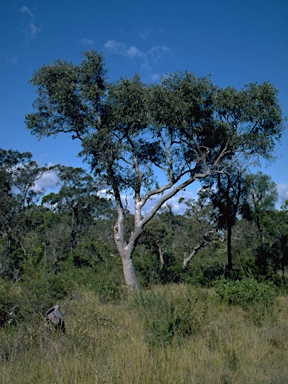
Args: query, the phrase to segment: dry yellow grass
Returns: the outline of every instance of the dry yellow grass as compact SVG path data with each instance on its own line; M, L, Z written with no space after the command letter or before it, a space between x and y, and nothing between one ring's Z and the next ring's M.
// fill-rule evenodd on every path
M143 319L133 304L133 300L129 298L117 304L101 304L90 291L82 291L74 301L59 303L65 315L67 333L56 332L46 327L42 318L35 319L33 324L21 326L14 330L1 329L1 357L0 382L4 384L58 383L65 384L79 383L88 384L162 384L240 384L245 383L258 384L288 384L288 297L281 297L279 301L282 309L277 320L265 319L261 326L255 326L242 309L218 304L213 300L213 292L208 297L208 319L198 333L167 345L149 345L146 341ZM169 291L171 295L182 296L186 286L173 286ZM156 288L160 291L168 288Z

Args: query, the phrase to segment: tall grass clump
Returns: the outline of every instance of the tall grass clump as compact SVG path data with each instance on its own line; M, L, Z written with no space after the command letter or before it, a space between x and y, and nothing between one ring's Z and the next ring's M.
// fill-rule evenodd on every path
M145 339L149 345L166 345L183 340L186 337L190 337L201 331L208 320L208 315L207 294L202 290L189 287L178 289L176 285L166 286L159 289L145 290L134 297L133 305L143 322Z
M23 317L21 313L21 306L22 298L17 294L17 290L15 289L13 284L2 279L0 279L0 327L4 327L10 324L16 325L20 321L21 321Z

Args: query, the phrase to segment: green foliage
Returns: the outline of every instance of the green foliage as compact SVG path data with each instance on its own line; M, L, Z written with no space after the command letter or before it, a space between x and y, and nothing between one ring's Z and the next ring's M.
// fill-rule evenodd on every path
M142 245L136 248L134 258L134 262L136 271L140 274L140 279L141 283L144 287L148 287L157 284L163 284L176 283L181 280L182 271L182 267L179 263L171 250L167 250L163 257L163 263L162 265L159 256L155 253L151 253L151 251L146 249L147 248Z
M0 233L2 246L6 241L6 246L2 248L0 255L1 274L7 276L15 281L21 277L23 262L25 260L26 246L24 240L28 233L34 230L36 223L34 217L37 210L37 203L43 191L35 191L34 186L36 181L46 172L46 168L40 168L36 162L32 160L32 154L28 152L21 153L18 151L0 149Z
M4 280L0 278L0 327L4 327L8 325L8 324L15 325L23 319L21 312L22 301L18 294L16 286L11 283Z
M104 265L98 266L97 270L87 267L77 268L73 267L68 271L66 273L69 277L70 280L74 281L75 288L79 287L84 287L90 290L94 294L98 297L99 301L103 303L112 302L117 302L121 299L123 292L123 282L121 278L121 274L118 269L118 265L114 266L109 264L109 267Z
M235 305L239 305L245 308L248 306L260 303L267 307L271 306L275 303L276 295L276 291L274 285L269 283L259 282L252 278L247 278L239 281L225 280L220 280L217 285L217 292L223 301L228 304Z
M259 269L258 269L255 257L251 256L245 256L239 255L236 259L234 263L233 270L231 274L231 278L234 280L241 280L244 278L248 278L253 276L256 280L259 275Z
M247 278L239 281L225 280L224 279L219 281L216 286L216 290L222 301L230 305L238 305L246 311L246 317L250 318L256 325L261 325L266 316L267 316L275 320L278 314L277 301L277 292L274 285L271 283L259 282L252 278Z
M188 266L182 273L182 281L195 285L199 285L205 287L212 287L214 283L225 276L226 266L226 257L224 245L222 243L214 242L208 248L202 249L196 257L192 259Z
M70 258L71 258L74 266L79 268L86 267L90 267L95 270L96 270L98 263L107 263L110 258L110 254L111 250L108 245L95 241L87 239L86 241L82 241L77 247L72 250Z
M141 244L136 249L134 255L134 261L135 269L140 277L140 282L143 287L147 287L151 285L160 283L159 275L160 263L159 258L155 254L151 254L146 248L146 247Z
M22 281L13 284L9 281L1 280L0 291L0 326L3 327L9 324L16 325L24 321L28 322L40 316L45 316L46 311L52 306L63 300L70 300L80 288L84 288L89 289L93 294L97 296L100 302L116 302L120 300L123 295L122 282L120 278L121 275L112 263L110 269L103 263L96 268L87 267L77 268L73 266L56 274L45 274L36 271L31 279L26 273Z
M75 288L75 282L66 275L61 273L56 275L52 274L39 276L31 280L28 279L23 281L21 284L22 294L25 299L25 310L26 316L30 313L45 313L49 308L57 303L57 301L64 299L70 293L72 293Z
M192 289L183 290L179 296L173 292L173 288L163 289L141 292L134 298L133 305L137 310L144 322L145 338L149 345L166 345L175 342L179 342L185 338L193 336L196 333L200 333L207 321L207 296L203 291Z
M212 194L209 202L200 199L197 205L187 203L188 217L175 216L169 206L158 215L162 206L180 190L197 180L201 180L217 171L218 190L214 198L221 196L216 205L220 213L218 226L228 230L228 269L232 269L232 225L238 217L238 204L243 196L242 175L227 167L235 153L269 158L276 140L280 138L283 127L282 111L278 102L276 89L269 83L247 85L240 91L230 87L222 89L214 85L209 77L199 78L188 72L165 76L159 84L144 84L138 76L108 84L102 55L94 51L84 53L84 60L78 65L59 60L38 70L33 76L32 83L37 89L38 97L33 106L36 110L26 116L27 128L39 137L68 133L73 139L80 138L83 148L81 154L92 167L94 178L83 169L58 165L49 169L58 175L60 187L57 193L51 193L43 198L41 207L37 204L43 191L35 192L34 184L48 169L39 167L29 152L8 151L0 149L0 257L1 274L15 281L22 279L34 294L36 302L47 302L49 294L54 300L69 292L68 273L69 266L84 271L83 275L102 292L101 296L115 299L119 294L117 284L121 285L121 279L111 275L105 280L106 272L114 263L116 274L121 274L118 261L109 262L114 251L113 238L122 260L131 261L124 274L130 286L138 287L136 275L128 272L133 270L132 256L143 284L188 281L208 285L223 274L225 266L217 255L211 263L203 258L200 267L182 272L180 267L186 252L192 257L213 240L217 230L211 211ZM270 279L280 269L284 279L287 264L287 212L283 211L279 217L275 214L276 187L269 177L259 173L246 178L246 187L250 194L242 211L243 216L253 221L257 228L260 247L249 250L249 256L254 251L258 262L252 273L269 274ZM123 195L134 196L135 216L128 212L128 199L125 207ZM246 276L247 270L240 265L233 275L241 277ZM102 190L114 197L114 206L108 199L99 197ZM161 188L157 179L159 173L165 184ZM214 253L210 243L208 255ZM134 252L137 244L142 248ZM91 271L96 275L90 278Z
M257 326L261 326L266 321L276 322L279 314L279 307L277 298L277 294L281 291L281 284L277 288L272 281L268 281L264 282L262 276L262 282L251 277L247 277L240 280L220 280L215 284L217 292L222 302L223 302L229 305L236 305L242 307L245 311L245 318L253 322Z
M186 281L189 281L194 284L199 284L202 286L209 287L213 286L213 283L224 276L225 274L225 266L220 261L216 260L208 260L207 262L200 265L199 266L197 270L193 271L193 272L190 277L186 278Z

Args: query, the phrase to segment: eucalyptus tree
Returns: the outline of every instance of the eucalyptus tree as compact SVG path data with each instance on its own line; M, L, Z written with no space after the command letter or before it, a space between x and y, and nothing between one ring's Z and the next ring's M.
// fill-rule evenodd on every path
M256 174L251 174L247 175L246 180L246 187L248 191L247 203L245 213L245 215L256 223L259 233L259 237L264 244L264 232L265 216L270 212L275 210L275 205L278 199L278 194L277 187L276 183L272 180L271 176L259 172Z
M222 89L214 85L209 77L198 78L188 72L169 75L163 78L160 84L147 85L142 82L139 76L111 83L107 81L102 54L93 51L84 53L84 60L78 65L59 60L36 71L31 81L36 88L39 96L33 104L35 111L26 116L27 127L32 133L40 137L66 133L73 139L80 139L83 148L81 154L90 164L95 176L105 181L108 192L113 195L117 214L114 230L114 240L122 261L126 284L131 287L140 288L131 256L145 227L165 202L196 180L203 179L212 173L221 170L221 160L242 151L248 156L269 156L273 149L275 140L280 138L282 129L282 114L277 98L277 90L268 82L262 85L252 84L239 91L233 88ZM134 227L131 233L125 236L125 214L130 196L133 200Z
M246 196L247 190L245 180L245 173L246 169L238 163L228 162L224 162L222 171L212 174L207 180L207 188L204 193L208 195L212 204L212 214L217 225L221 229L227 232L227 265L228 275L231 271L233 266L232 253L232 229L235 224L243 206L246 202Z
M259 242L257 249L258 252L256 262L256 266L258 266L258 272L267 275L274 273L274 276L279 277L279 272L281 272L282 278L285 279L288 265L288 220L287 205L284 204L279 210L275 209L267 211L266 212L263 224L264 232L262 236L264 237L264 243L259 248Z
M89 228L97 219L105 217L111 212L111 204L108 198L101 197L101 186L96 183L91 175L89 175L83 168L76 168L69 166L57 165L49 168L50 170L56 173L58 177L58 184L59 188L58 192L53 192L43 197L42 204L54 211L68 216L70 221L69 226L71 229L71 248L75 248L78 242L78 238L81 233Z
M189 233L188 231L189 244L186 244L186 250L184 254L182 266L184 270L195 256L196 256L199 251L210 244L213 240L222 241L223 236L215 218L215 209L204 189L201 189L198 193L198 200L190 199L185 202L186 208L185 215L189 220Z
M288 208L288 200L286 200L284 205L282 205L280 211L279 211L277 216L278 216L277 220L278 226L276 226L276 245L279 251L279 265L281 269L283 279L285 276L285 270L287 269L288 265Z
M16 278L20 268L20 259L26 252L23 240L24 235L30 230L30 225L33 220L34 207L43 192L42 190L35 190L35 182L42 177L47 168L40 168L37 163L32 160L32 154L29 152L20 152L16 150L8 150L0 149L0 235L5 244L5 249L0 256L0 263L3 273Z
M22 153L16 150L8 150L0 149L0 168L5 176L5 180L6 190L19 202L19 209L24 209L38 201L41 195L44 191L35 189L35 182L40 179L47 170L45 167L40 167L36 161L32 160L32 154L29 152L24 152Z
M258 240L259 244L258 251L258 259L265 272L266 261L267 241L267 237L269 230L269 224L270 218L276 210L275 205L278 199L277 184L272 180L271 176L259 172L256 174L249 174L246 178L247 198L243 214L245 218L255 223L258 233Z

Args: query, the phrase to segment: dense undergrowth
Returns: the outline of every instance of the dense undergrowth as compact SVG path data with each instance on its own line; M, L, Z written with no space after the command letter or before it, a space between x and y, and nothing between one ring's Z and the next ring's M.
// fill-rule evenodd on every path
M288 350L288 295L280 294L274 285L248 278L240 281L219 280L213 287L202 287L189 284L176 284L160 285L144 289L138 293L132 293L109 279L104 283L100 278L92 277L87 269L78 273L78 280L73 279L73 271L68 275L51 276L45 280L25 281L12 284L2 280L0 291L0 315L1 321L0 334L0 383L111 383L116 384L187 383L234 383L249 383L284 384L288 382L287 354ZM66 324L66 332L56 331L45 323L45 311L56 303L60 305Z

